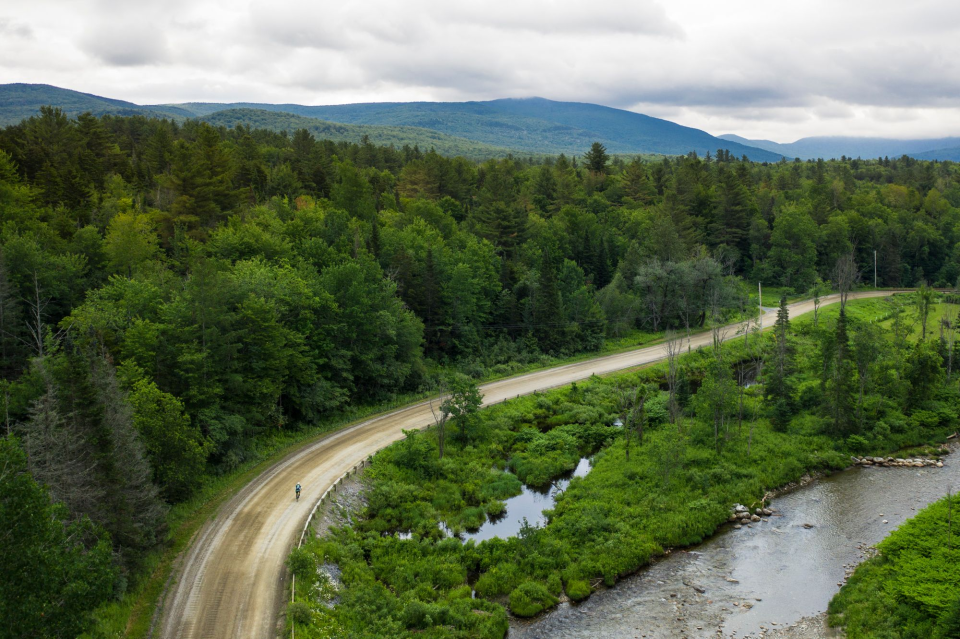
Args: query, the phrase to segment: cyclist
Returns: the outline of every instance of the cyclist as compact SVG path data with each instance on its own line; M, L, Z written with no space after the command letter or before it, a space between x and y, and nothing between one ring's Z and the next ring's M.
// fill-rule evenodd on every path
M298 482L295 487L296 495L296 500L298 501L300 496L301 490L301 486Z

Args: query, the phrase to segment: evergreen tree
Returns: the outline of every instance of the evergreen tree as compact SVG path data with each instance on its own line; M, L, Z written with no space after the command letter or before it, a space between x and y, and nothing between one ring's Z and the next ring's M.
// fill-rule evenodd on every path
M70 516L64 507L53 504L46 491L28 472L26 456L12 437L0 437L0 575L0 638L39 637L74 637L89 629L92 623L92 610L112 597L116 572L112 562L109 538L87 518Z
M562 309L555 267L549 255L545 253L541 260L538 281L534 299L533 332L541 349L548 353L557 353L563 348L564 342L563 336L564 330L562 318Z
M786 295L781 296L774 329L774 350L771 363L771 370L765 384L766 395L771 407L771 420L775 427L781 430L785 429L793 412L793 389L789 379L792 367L792 354L788 338L790 330L789 312L787 306Z
M584 161L589 171L596 174L605 174L607 169L607 164L609 160L609 156L604 145L599 142L594 142L591 146L590 150L584 155Z

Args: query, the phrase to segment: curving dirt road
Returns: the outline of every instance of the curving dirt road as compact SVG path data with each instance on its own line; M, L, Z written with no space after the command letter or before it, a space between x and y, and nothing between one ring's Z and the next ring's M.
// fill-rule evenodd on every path
M274 638L278 611L290 589L283 563L296 541L314 504L334 481L360 461L403 436L401 431L428 426L432 421L428 403L424 402L383 415L322 437L282 459L251 482L219 510L215 517L202 528L181 560L179 573L165 595L159 630L163 639L188 638ZM590 377L655 362L666 357L666 346L661 344L492 382L481 386L485 405L548 388L560 386ZM789 305L791 317L813 311L813 302L807 301ZM690 336L690 348L709 345L713 339L709 332ZM890 296L894 291L850 293L850 299ZM744 324L729 325L725 331L726 340L735 338ZM303 488L301 502L294 501L294 487L299 482ZM764 327L771 327L775 311L765 312ZM822 298L823 306L839 301L838 294Z

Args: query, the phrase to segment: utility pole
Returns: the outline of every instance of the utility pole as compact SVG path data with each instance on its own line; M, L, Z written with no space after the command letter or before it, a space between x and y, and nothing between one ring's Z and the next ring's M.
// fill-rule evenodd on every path
M877 287L877 252L878 251L874 250L874 260L875 264L874 273L874 284L875 290Z
M762 283L758 281L758 306L760 315L759 316L759 324L761 331L763 327L763 323L762 319L763 317L762 296Z

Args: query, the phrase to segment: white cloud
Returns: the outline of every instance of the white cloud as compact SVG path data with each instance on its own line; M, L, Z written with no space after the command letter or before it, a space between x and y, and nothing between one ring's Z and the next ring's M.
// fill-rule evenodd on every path
M754 0L723 4L708 0L627 0L587 3L577 0L372 0L323 3L312 0L178 0L140 4L123 0L32 0L0 0L0 77L5 81L42 82L142 103L190 101L255 101L321 104L366 101L485 99L530 96L601 103L643 112L707 130L787 141L808 135L849 133L898 137L960 135L960 3L916 0L908 5L890 0L815 0L793 4Z

